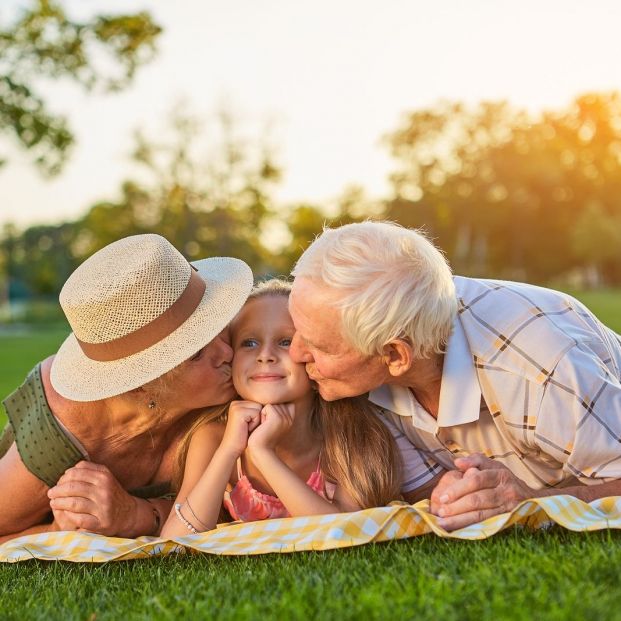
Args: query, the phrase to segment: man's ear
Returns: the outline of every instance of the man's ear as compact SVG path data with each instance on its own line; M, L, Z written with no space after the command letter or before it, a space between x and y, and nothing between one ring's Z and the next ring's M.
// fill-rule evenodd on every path
M396 377L402 376L410 370L414 359L412 348L408 342L400 339L396 339L385 345L383 349L382 359L386 365L391 376Z

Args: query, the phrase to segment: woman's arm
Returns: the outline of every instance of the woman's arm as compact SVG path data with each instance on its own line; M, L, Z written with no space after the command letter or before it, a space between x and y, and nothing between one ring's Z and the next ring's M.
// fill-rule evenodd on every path
M88 483L80 482L72 476L53 491L26 468L14 444L0 460L0 496L2 503L0 514L0 542L28 534L65 530L82 530L131 537L154 532L156 521L151 503L131 496L115 482L120 491L116 495L110 491L115 488L111 485L106 486L104 479L113 477L105 467L83 461L71 470L77 469L75 476L90 476L92 480ZM156 499L159 515L166 515L171 501ZM69 493L69 497L55 496L63 493L62 488ZM125 502L118 500L121 493ZM56 498L52 503L48 495ZM86 465L87 473L80 467ZM124 512L121 507L128 507Z
M14 442L7 452L0 460L0 495L2 506L0 513L0 536L5 540L26 534L25 530L37 526L44 530L59 530L44 522L49 519L51 510L47 496L48 487L27 469L20 457Z
M4 536L0 536L0 544L4 543L11 540L24 536L32 534L38 534L48 532L58 531L60 530L55 523L51 523L47 524L42 524L31 527L24 530L20 532L14 533Z
M346 492L338 485L333 502L328 501L313 490L277 456L274 450L279 438L291 427L294 413L292 404L266 405L263 411L263 420L260 426L249 439L247 450L253 462L261 472L278 497L292 516L316 515L358 510L360 508Z
M190 523L197 531L205 531L215 528L222 505L224 493L232 475L236 461L246 446L249 434L258 424L261 406L255 403L238 401L230 405L226 430L216 423L211 423L199 428L192 436L188 452L182 485L174 504L181 504L180 510L184 519ZM181 521L173 508L160 535L166 538L188 535L192 531Z

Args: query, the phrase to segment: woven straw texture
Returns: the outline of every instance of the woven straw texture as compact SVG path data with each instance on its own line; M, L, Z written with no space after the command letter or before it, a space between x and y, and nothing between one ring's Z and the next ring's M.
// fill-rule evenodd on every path
M433 533L439 537L468 540L483 539L516 524L531 528L540 528L555 524L573 531L590 531L606 529L621 529L621 497L604 498L588 504L570 496L562 495L524 501L511 512L494 517L477 524L449 533L438 527L435 517L428 512L428 500L412 505L398 504L351 513L299 518L290 518L224 525L211 532L168 540L146 537L131 539L109 538L97 535L72 532L60 532L25 536L0 545L0 561L9 563L34 559L97 563L112 561L140 559L189 551L220 555L248 555L336 549Z
M125 238L107 246L84 262L70 277L63 288L60 298L63 309L74 331L60 347L51 370L51 380L54 387L62 396L78 401L92 401L124 393L154 380L189 358L214 338L232 319L244 303L252 286L252 272L244 262L233 258L212 258L193 262L199 274L206 282L206 290L197 308L189 318L163 340L137 353L114 361L100 362L89 359L82 351L75 337L88 343L104 343L126 335L148 324L159 316L179 298L190 278L191 268L182 255L165 239L157 235L139 235Z
M173 304L184 290L190 277L191 268L182 255L170 244L161 242L155 234L125 238L107 246L84 262L66 282L59 297L61 305L69 318L73 331L78 338L89 343L102 343L121 337L151 322Z

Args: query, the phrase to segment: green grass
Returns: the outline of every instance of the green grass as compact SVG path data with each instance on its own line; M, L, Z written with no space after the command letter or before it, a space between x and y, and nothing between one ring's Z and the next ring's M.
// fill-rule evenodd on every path
M581 301L605 324L612 329L621 334L621 290L597 290L593 291L568 291Z
M0 326L0 400L14 390L23 380L35 363L54 353L69 333L69 327L63 323L49 326L39 325L21 325L8 327ZM0 424L4 424L6 418L3 408L0 408Z
M621 619L621 589L618 582L621 563L621 532L573 533L556 527L546 532L512 529L480 542L461 542L426 536L404 541L330 552L250 557L218 557L195 555L94 565L30 561L13 565L0 564L0 619L92 619L262 619L434 619L453 620L514 619L518 620ZM55 350L67 331L57 327L14 336L0 335L0 394L12 390L36 361ZM606 323L621 333L621 291L577 295Z
M43 618L48 619L210 619L436 619L451 620L514 619L518 620L621 619L621 591L618 578L621 561L621 532L573 533L556 528L546 532L515 529L481 542L458 542L426 536L404 541L332 552L242 557L183 556L89 566L31 561L17 565L0 565L0 601L4 602L1 619Z

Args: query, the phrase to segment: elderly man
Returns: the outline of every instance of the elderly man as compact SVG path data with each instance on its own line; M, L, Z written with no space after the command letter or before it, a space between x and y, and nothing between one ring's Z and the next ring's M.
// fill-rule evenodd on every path
M432 488L431 509L449 531L512 509L523 499L563 493L588 501L621 493L621 338L597 320L583 305L566 294L525 284L452 276L444 257L422 234L390 223L367 222L325 231L304 253L295 267L290 310L297 331L291 346L291 357L305 364L325 400L369 393L370 400L385 410L400 447L407 436L403 490L406 498L415 500L417 491Z

